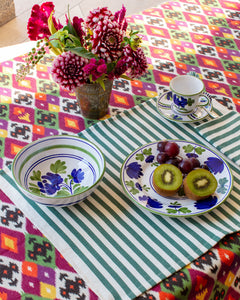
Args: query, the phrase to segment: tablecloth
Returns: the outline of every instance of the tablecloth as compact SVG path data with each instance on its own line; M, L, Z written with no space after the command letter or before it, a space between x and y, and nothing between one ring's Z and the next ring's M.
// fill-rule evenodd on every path
M207 89L218 102L223 104L226 109L239 109L239 1L180 1L166 3L158 8L149 9L140 14L134 15L128 18L132 28L140 30L145 44L145 50L149 58L149 71L143 78L130 82L123 80L115 81L112 95L110 112L112 115L138 104L167 90L170 79L177 74L184 74L189 71L195 71L202 76ZM23 59L21 56L1 64L0 88L1 110L1 167L10 164L13 158L20 148L30 141L46 135L66 133L77 133L95 122L88 120L83 120L79 114L79 110L74 100L74 96L62 90L50 79L48 71L51 65L51 56L47 56L24 84L20 84L15 81L16 69ZM0 284L2 297L13 299L32 297L41 297L56 299L84 296L89 297L97 297L87 288L85 283L74 271L51 244L12 203L8 196L1 193L1 211L2 215L1 230L1 252L2 266L8 267L13 266L10 278L3 278ZM188 295L205 295L210 292L214 295L229 295L230 286L234 281L236 294L238 290L238 260L237 251L239 243L238 234L234 234L225 239L204 257L191 265L190 269L184 269L185 276L183 281L182 272L178 273L142 297L145 299L175 294L179 291L181 296L187 299ZM41 245L45 250L44 255L37 255L34 260L29 255L36 245ZM236 273L226 273L228 277L221 276L229 265L234 264ZM221 263L211 272L210 280L207 274L216 262ZM75 284L75 290L70 290L68 285L70 281ZM226 260L227 254L231 254L231 260ZM191 287L191 281L195 290L189 291ZM216 284L212 284L212 278L216 279ZM225 293L221 294L222 289Z
M38 205L24 197L14 188L15 184L11 178L11 172L2 173L1 183L2 189L24 213L44 234L68 260L77 272L81 274L88 284L102 299L132 299L186 265L203 254L227 234L240 230L239 208L240 204L240 169L225 157L231 168L233 176L233 190L225 202L220 206L202 216L178 219L159 216L140 209L125 196L120 183L120 172L124 159L135 149L147 143L160 139L182 139L200 143L212 148L205 140L195 134L195 129L186 128L177 124L172 124L158 115L156 107L156 102L152 100L125 112L115 117L98 123L86 130L82 131L79 135L97 144L104 154L107 164L103 181L94 193L80 205L67 208L49 208Z

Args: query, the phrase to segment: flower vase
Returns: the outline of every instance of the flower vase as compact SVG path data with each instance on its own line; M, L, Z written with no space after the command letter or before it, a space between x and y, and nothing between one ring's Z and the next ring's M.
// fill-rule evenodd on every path
M109 79L104 81L105 87L105 91L99 83L89 83L84 84L81 86L76 88L76 98L80 107L81 113L83 117L91 119L99 119L105 116L108 112L109 103L112 90L113 82L114 81Z

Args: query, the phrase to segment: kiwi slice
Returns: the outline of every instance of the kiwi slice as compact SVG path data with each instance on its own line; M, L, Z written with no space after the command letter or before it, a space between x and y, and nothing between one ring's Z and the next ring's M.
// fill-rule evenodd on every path
M185 178L183 182L184 191L186 195L189 199L197 200L201 200L205 199L214 193L216 189L218 184L216 179L212 173L205 169L196 169L192 171L185 177Z
M153 185L157 193L158 193L163 196L171 196L175 194L178 191L182 184L183 180L182 174L180 170L175 166L171 164L161 164L154 170L153 177Z

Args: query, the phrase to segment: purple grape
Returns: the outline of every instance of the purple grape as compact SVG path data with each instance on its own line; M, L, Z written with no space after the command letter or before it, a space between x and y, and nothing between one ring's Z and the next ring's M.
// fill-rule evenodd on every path
M180 150L178 144L172 141L168 141L165 147L165 150L164 150L168 155L170 157L174 157L178 155Z
M158 163L162 164L166 162L169 158L169 157L165 152L161 152L157 155L157 159L156 157Z
M190 172L191 170L192 172L193 166L190 160L188 159L183 159L179 164L178 166L182 173L186 174Z
M166 144L169 142L167 141L159 141L157 145L157 150L160 152L164 152L165 150L164 151Z
M171 164L176 166L177 168L178 166L181 161L182 160L178 157L172 157L174 158L169 158L166 162L167 164Z
M199 168L201 164L200 163L200 162L197 158L193 157L189 158L189 160L190 160L192 164L192 165L193 170L195 168Z

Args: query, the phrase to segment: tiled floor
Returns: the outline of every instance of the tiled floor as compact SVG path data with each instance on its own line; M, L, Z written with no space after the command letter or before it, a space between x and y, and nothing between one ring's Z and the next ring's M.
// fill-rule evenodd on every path
M122 7L123 3L127 9L127 15L130 15L134 13L137 13L147 8L153 7L158 5L165 0L161 0L95 0L53 0L55 7L55 16L61 20L61 22L65 22L65 15L68 10L68 4L70 9L70 16L86 17L89 11L95 8L100 7L106 6L114 12L118 10ZM7 23L0 27L0 47L3 47L19 44L24 42L29 41L27 34L27 22L30 15L31 9L34 4L40 4L47 1L31 0L14 0L15 6L16 18ZM0 48L0 57L3 50Z

